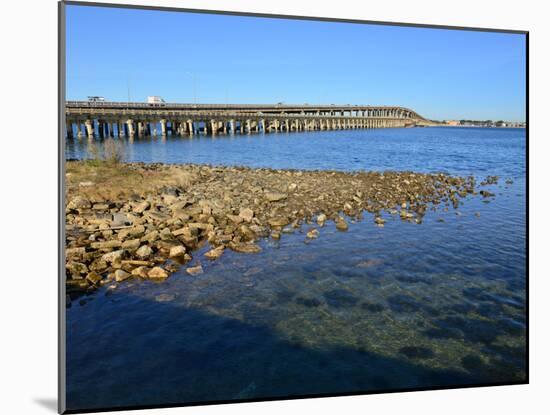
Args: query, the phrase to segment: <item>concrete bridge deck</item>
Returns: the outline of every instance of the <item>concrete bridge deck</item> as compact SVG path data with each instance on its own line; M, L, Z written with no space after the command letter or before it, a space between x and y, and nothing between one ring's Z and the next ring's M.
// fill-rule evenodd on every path
M191 135L201 133L205 134L324 130L359 128L394 128L430 123L412 110L401 107L385 106L381 107L367 106L305 105L261 104L257 105L247 104L161 104L106 102L69 101L66 105L67 136L71 138L75 135L81 137L85 135L89 137L122 136L130 137L148 135L186 134Z

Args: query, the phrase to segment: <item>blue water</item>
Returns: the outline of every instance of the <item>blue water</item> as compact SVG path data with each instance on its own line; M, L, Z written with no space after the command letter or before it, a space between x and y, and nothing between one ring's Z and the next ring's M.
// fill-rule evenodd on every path
M500 176L499 184L484 187L497 195L485 201L478 196L468 196L456 211L451 207L428 212L419 226L390 217L384 228L375 227L369 214L342 233L331 224L320 229L320 239L306 242L305 229L283 236L280 241L262 240L263 252L251 256L226 251L221 260L210 262L201 257L207 247L195 254L193 262L201 261L205 272L196 278L179 271L162 284L136 280L121 283L109 296L105 287L67 308L67 396L69 409L176 403L427 387L525 381L525 356L526 200L525 129L417 128L412 129L360 130L184 138L176 137L123 140L126 160L284 168L356 170L405 170L473 175L480 181L488 175ZM67 158L87 158L88 140L67 140Z

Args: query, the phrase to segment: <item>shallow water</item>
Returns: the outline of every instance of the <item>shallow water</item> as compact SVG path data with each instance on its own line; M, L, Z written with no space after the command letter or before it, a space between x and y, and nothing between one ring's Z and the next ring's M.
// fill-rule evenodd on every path
M124 141L128 160L139 161L184 162L314 169L442 171L481 178L491 174L500 176L499 185L486 187L497 196L488 201L469 196L458 209L428 211L421 226L387 216L386 227L377 228L368 214L345 232L338 232L331 223L320 229L320 239L306 241L307 225L293 234L284 234L281 241L263 240L261 254L239 254L226 250L221 260L210 262L196 252L192 265L200 260L206 272L193 278L181 270L162 283L134 280L119 284L113 292L104 288L74 302L67 310L67 396L70 409L175 403L282 396L522 381L525 377L525 246L525 130L515 129L418 128L414 129L362 130L220 137L149 139ZM67 141L67 158L86 158L87 141Z

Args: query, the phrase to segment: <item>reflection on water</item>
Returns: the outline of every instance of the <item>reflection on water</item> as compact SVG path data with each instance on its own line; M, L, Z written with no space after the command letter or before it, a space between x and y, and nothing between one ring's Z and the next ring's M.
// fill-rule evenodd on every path
M435 128L425 129L323 132L209 139L166 138L165 143L142 139L127 145L127 154L133 161L202 162L305 168L443 170L451 173L502 176L497 186L487 187L498 196L487 203L476 197L467 198L457 211L439 209L426 215L421 226L389 218L384 228L375 227L366 213L363 221L351 225L348 232L337 232L332 224L320 229L320 238L306 241L305 229L284 235L280 241L264 240L261 254L245 255L227 251L220 261L206 261L198 253L193 261L201 261L205 272L193 278L181 270L163 283L133 280L119 284L115 290L102 289L73 303L67 311L68 405L71 409L237 399L498 382L518 382L525 378L525 131ZM75 140L70 143L67 157L83 157L85 145Z

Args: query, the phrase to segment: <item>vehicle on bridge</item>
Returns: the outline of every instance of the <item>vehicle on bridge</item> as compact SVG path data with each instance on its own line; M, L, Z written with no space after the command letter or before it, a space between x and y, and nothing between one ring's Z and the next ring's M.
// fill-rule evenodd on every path
M88 102L105 102L105 98L101 96L88 96Z
M164 106L165 102L165 101L162 97L158 96L148 96L147 99L147 103L151 106Z

